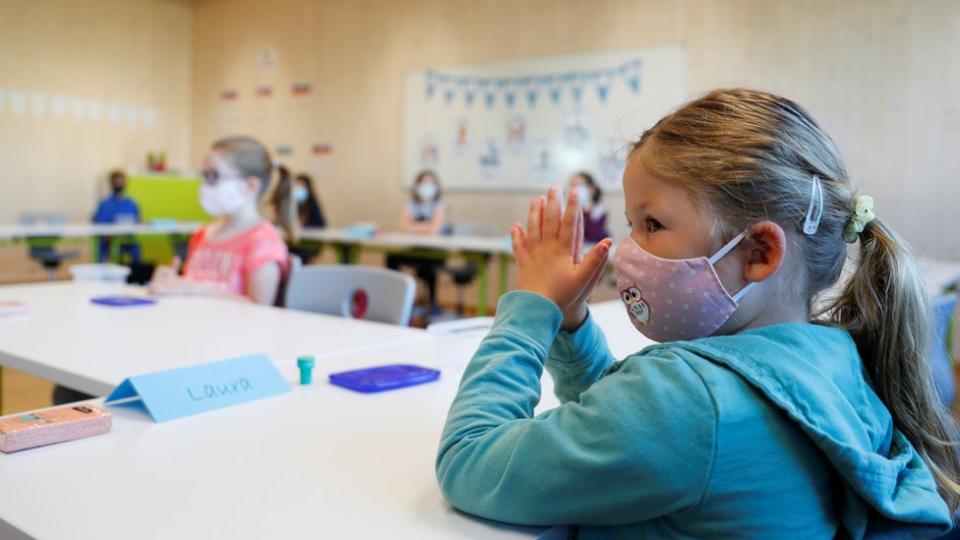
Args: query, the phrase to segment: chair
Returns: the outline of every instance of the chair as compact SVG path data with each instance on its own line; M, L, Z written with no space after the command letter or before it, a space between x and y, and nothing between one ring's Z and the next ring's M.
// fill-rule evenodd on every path
M941 402L948 407L952 403L956 393L949 340L951 326L958 302L958 294L944 294L933 298L934 324L934 332L931 355L931 365L935 386Z
M285 307L286 295L286 289L293 276L301 270L303 266L303 261L300 256L290 253L288 256L288 263L287 272L279 285L277 293L277 297L274 305L278 307Z
M54 246L59 239L59 236L36 236L25 238L30 258L40 263L47 272L49 281L56 281L58 269L64 261L79 257L80 253L76 251L57 251ZM67 223L67 217L63 214L52 212L25 212L18 217L21 225L37 225L41 224L52 225L59 225Z
M287 283L284 304L287 308L407 326L410 320L416 285L413 278L401 272L378 268L350 265L309 265L301 268L291 275Z
M442 269L445 273L449 274L457 289L457 299L456 312L458 316L463 316L465 312L465 290L476 278L479 271L477 263L472 260L465 260L458 263L446 263ZM483 223L462 222L452 225L452 235L457 236L497 236L497 227L491 224ZM485 256L483 264L487 264L490 256Z

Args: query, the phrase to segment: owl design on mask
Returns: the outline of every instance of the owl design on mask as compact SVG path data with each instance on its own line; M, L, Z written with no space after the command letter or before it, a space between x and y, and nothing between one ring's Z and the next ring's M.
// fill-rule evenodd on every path
M644 300L640 289L636 287L631 287L622 291L622 299L625 304L630 315L636 322L644 325L648 325L650 321L650 312L648 304Z

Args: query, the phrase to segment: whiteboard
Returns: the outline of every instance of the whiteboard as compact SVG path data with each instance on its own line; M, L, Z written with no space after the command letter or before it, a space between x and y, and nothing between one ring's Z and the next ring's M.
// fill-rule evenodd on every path
M541 191L546 186L563 182L572 173L583 169L592 173L606 190L620 191L628 146L665 114L680 105L685 97L685 49L679 45L633 50L558 56L414 71L407 74L405 84L403 179L408 185L421 169L436 170L445 190Z

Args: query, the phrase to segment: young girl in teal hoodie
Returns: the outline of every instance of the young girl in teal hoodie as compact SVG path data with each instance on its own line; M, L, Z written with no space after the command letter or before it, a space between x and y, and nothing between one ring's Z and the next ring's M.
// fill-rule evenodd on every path
M835 143L800 106L779 96L743 89L715 91L658 121L633 147L622 182L631 234L618 244L613 263L626 313L638 330L659 343L616 363L585 303L603 273L612 240L603 240L581 258L582 224L575 192L564 205L556 189L531 203L527 227L512 227L519 288L501 298L495 323L467 368L443 432L436 468L441 490L455 507L486 518L526 525L566 525L581 538L838 538L933 536L947 532L960 498L954 428L935 398L928 362L930 323L923 284L904 241L874 216L870 197L856 196ZM822 310L814 310L814 296L838 282L851 243L860 248L852 276ZM534 416L544 367L552 374L561 406Z

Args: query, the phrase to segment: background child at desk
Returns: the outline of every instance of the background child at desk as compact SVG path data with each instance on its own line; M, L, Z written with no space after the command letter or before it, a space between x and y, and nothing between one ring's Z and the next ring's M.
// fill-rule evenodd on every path
M278 175L278 182L270 197L270 201L277 225L284 231L290 252L300 257L305 264L311 261L320 251L315 248L299 246L298 229L303 228L322 228L326 226L326 220L317 194L313 186L313 182L310 176L305 173L300 173L294 178L286 167L282 165L277 167Z
M112 170L108 177L111 193L100 202L92 218L92 222L98 224L112 224L123 223L136 224L141 222L141 213L138 204L125 193L127 181L125 173L120 170ZM129 256L131 263L139 263L140 257L140 248L136 241L120 244L119 254ZM108 237L104 237L99 240L99 258L101 262L108 260L110 253L110 246L112 239Z
M442 197L442 191L438 177L433 171L425 170L418 174L411 189L410 200L404 209L399 226L401 232L416 234L434 235L448 232L446 204ZM402 254L389 255L386 260L387 267L396 270L403 266L408 266L414 268L418 277L427 285L431 311L439 311L436 298L437 272L444 266L445 258L438 253L436 258L419 257Z
M530 525L578 524L579 538L698 538L715 537L802 538L934 536L948 531L960 499L955 428L933 391L929 362L930 310L919 274L904 242L872 213L872 199L855 196L836 144L803 109L788 99L752 90L716 91L665 117L642 136L629 157L623 180L630 235L619 243L614 264L628 316L638 331L661 343L615 363L601 332L588 315L586 300L602 274L611 240L599 242L582 261L577 240L581 216L574 193L563 211L556 189L531 203L526 231L517 224L512 231L520 289L501 298L495 323L466 370L444 428L436 469L443 492L456 507L487 518ZM859 265L821 322L811 310L813 295L835 283L847 258L847 243L859 243ZM543 367L552 373L561 406L533 418Z
M606 225L607 219L607 212L602 202L603 192L591 174L585 171L581 171L571 176L569 182L571 188L577 191L584 215L583 223L584 233L584 240L589 243L597 243L609 236Z
M204 160L204 181L200 193L201 203L206 212L218 218L197 231L190 240L183 275L178 275L179 260L171 266L159 268L150 285L151 292L158 294L200 294L234 298L246 298L262 304L274 304L277 298L279 286L288 267L288 250L275 226L259 214L258 202L271 179L272 163L265 146L248 137L230 137L215 142Z

